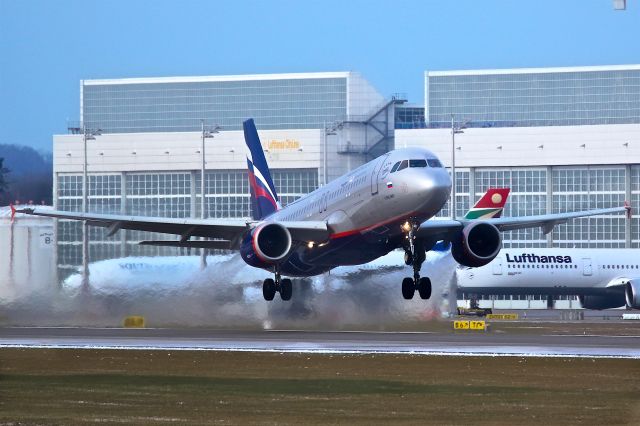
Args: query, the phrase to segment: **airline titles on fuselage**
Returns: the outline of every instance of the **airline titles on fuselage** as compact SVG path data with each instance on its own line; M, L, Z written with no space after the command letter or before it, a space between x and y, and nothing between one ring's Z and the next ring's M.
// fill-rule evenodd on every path
M506 261L509 263L573 263L571 256L565 256L561 255L553 256L552 255L548 256L544 255L540 256L535 254L529 253L524 253L518 256L514 255L512 258L508 252L506 255Z

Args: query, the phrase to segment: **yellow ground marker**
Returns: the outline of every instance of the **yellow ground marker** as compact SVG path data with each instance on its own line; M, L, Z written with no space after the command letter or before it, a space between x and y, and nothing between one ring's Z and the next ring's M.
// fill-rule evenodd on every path
M519 316L517 313L509 313L505 314L490 314L486 315L487 320L488 319L503 320L518 320Z
M486 330L487 327L485 321L481 320L457 320L453 322L454 330Z
M144 328L145 326L145 320L143 316L129 316L124 318L123 325L126 328Z

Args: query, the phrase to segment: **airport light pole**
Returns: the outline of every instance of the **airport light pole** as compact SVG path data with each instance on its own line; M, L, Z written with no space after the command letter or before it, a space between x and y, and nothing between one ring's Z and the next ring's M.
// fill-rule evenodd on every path
M451 214L451 218L454 219L456 218L456 181L455 158L455 152L456 148L455 143L455 135L458 134L465 133L462 129L466 128L464 123L460 124L456 124L454 120L454 114L451 114L451 134L452 138L451 155L451 172L452 178L451 199L450 204Z
M326 121L324 121L323 124L323 185L327 185L327 128Z
M101 135L101 129L86 129L83 124L82 130L83 138L83 168L82 191L83 202L82 203L82 210L85 215L88 211L88 175L87 170L88 166L87 143L88 140L95 140L97 135ZM88 264L89 260L88 245L88 226L86 220L83 221L82 238L82 289L87 291L89 284L89 271Z
M327 125L326 120L323 123L323 182L323 186L328 183L328 175L327 177L328 171L328 140L327 136L332 135L336 135L337 126L335 125L330 129Z
M204 120L201 120L201 189L201 219L206 219L205 206L206 208L205 191L205 172L206 168L205 159L205 140L208 138L213 138L215 133L219 133L220 126L217 125L210 129L206 128ZM201 259L200 266L203 271L207 267L206 258L206 248L201 248Z

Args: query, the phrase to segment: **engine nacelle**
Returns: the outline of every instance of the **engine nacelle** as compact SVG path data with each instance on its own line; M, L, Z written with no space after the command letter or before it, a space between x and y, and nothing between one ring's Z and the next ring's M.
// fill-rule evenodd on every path
M601 296L597 295L583 295L578 297L582 307L586 309L599 310L618 308L625 305L624 297L620 295L613 294L611 295L605 295Z
M492 261L498 254L501 248L502 241L500 231L493 225L489 223L479 221L471 223L464 228L452 242L452 254L455 260L462 265L469 267L480 267L485 265Z
M640 309L640 282L637 280L630 280L625 287L625 300L628 307L636 309Z
M292 240L291 235L287 228L280 224L276 223L265 223L253 229L245 238L241 246L240 251L242 257L248 265L259 267L265 267L271 265L276 264L285 259L290 252L292 245Z

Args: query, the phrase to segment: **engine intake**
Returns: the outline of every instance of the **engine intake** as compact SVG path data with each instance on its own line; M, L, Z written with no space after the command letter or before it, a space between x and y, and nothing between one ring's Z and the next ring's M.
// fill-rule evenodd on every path
M269 263L276 263L285 258L291 249L292 243L291 235L287 228L277 223L270 223L257 227L252 233L251 237L253 248L257 256L263 261Z
M640 309L640 283L636 281L632 280L626 284L625 289L625 300L627 306L636 309Z
M452 255L457 262L468 267L480 267L485 265L492 261L498 254L501 248L501 236L500 232L494 225L484 222L473 222L465 227L452 242Z

